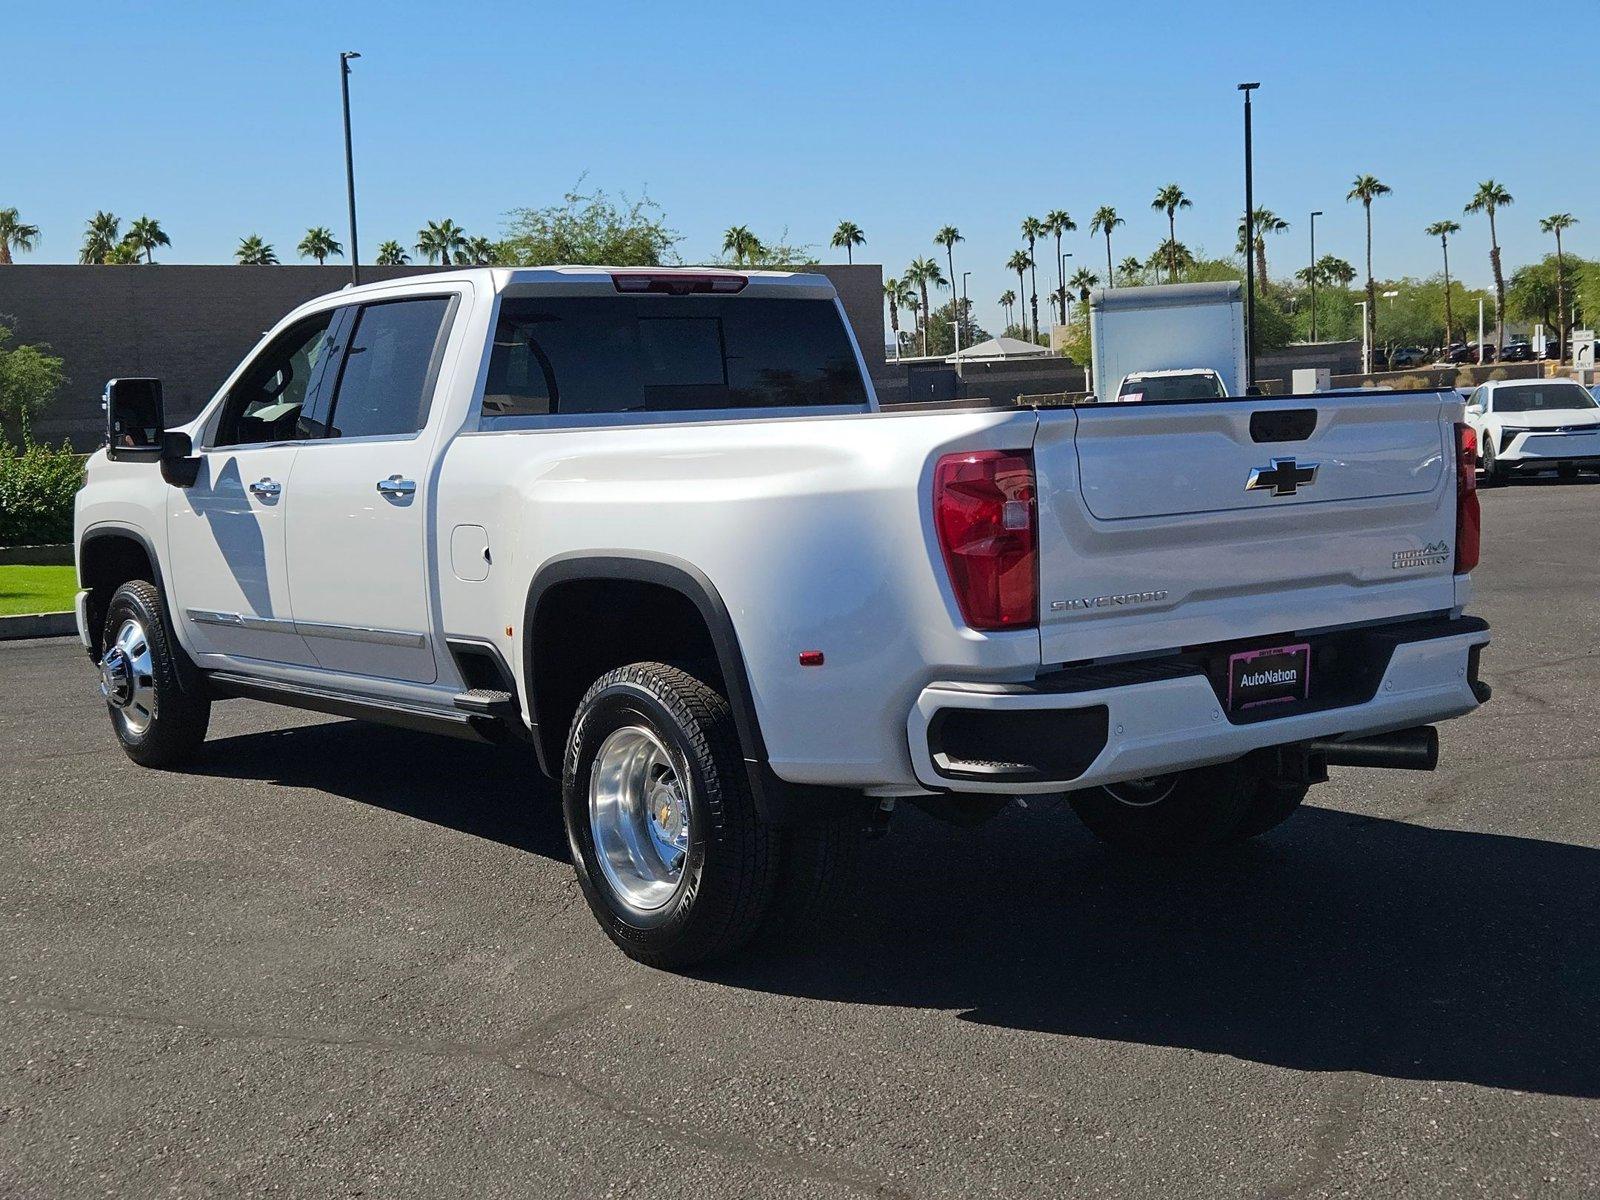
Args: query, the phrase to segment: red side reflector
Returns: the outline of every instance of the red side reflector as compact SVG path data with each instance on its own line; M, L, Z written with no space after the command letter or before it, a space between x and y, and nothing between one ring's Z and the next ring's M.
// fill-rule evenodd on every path
M943 456L934 471L934 510L935 526L946 568L964 620L974 630L1001 630L1035 626L1038 619L1036 492L1032 451L976 451Z
M806 667L824 666L824 652L820 650L808 650L799 652L798 659L799 665Z
M674 295L703 294L732 294L741 292L749 280L742 275L636 271L632 272L616 272L611 275L616 291L624 293L649 293Z
M1467 574L1479 563L1481 542L1481 515L1476 476L1477 438L1474 430L1463 422L1455 425L1457 445L1457 480L1455 574Z

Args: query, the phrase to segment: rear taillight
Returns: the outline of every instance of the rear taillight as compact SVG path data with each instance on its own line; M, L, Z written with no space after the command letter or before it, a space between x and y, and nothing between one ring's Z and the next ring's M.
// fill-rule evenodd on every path
M934 515L936 531L951 583L965 623L976 630L1001 630L1036 626L1038 616L1036 489L1032 453L1025 451L976 451L947 455L938 460L934 474Z
M1481 527L1480 507L1476 479L1477 435L1468 424L1456 423L1457 467L1455 561L1455 574L1467 574L1478 564L1480 555Z

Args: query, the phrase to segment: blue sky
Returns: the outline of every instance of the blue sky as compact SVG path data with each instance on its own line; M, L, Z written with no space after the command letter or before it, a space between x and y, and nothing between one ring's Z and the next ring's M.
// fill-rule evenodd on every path
M167 262L227 262L240 236L259 232L287 262L306 227L325 223L346 239L336 52L361 50L352 80L363 257L388 237L410 244L423 221L450 216L474 233L498 234L506 209L552 203L576 181L660 202L689 262L713 257L729 224L823 248L839 218L856 220L869 238L856 257L900 270L948 222L963 232L955 270L968 270L980 320L998 328L998 298L1022 217L1064 206L1081 224L1065 247L1104 274L1105 247L1086 233L1095 206L1113 203L1128 223L1113 236L1114 256L1147 255L1166 232L1150 201L1158 186L1176 180L1195 201L1179 218L1179 239L1215 254L1230 249L1242 197L1238 81L1256 79L1256 198L1293 225L1269 244L1274 269L1306 259L1307 212L1320 207L1317 248L1361 264L1361 206L1343 200L1353 175L1371 171L1396 190L1375 206L1375 270L1382 276L1436 271L1438 245L1420 230L1443 216L1462 221L1451 264L1470 283L1488 282L1486 222L1460 213L1477 180L1494 175L1516 196L1500 228L1509 265L1546 252L1536 219L1564 209L1580 217L1568 248L1600 257L1595 87L1576 50L1600 38L1594 0L1522 8L1481 2L1308 5L1130 3L1110 6L841 3L418 3L74 3L32 8L7 26L8 108L27 117L10 126L0 200L43 229L40 248L22 261L73 261L85 220L97 209L158 216L173 239Z

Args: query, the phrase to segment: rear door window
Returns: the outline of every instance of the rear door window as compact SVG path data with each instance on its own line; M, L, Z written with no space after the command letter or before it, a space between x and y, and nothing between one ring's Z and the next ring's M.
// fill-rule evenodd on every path
M836 305L831 300L709 296L513 297L503 302L492 349L482 408L483 424L491 428L505 419L552 414L647 413L780 407L867 406L867 396L858 361Z

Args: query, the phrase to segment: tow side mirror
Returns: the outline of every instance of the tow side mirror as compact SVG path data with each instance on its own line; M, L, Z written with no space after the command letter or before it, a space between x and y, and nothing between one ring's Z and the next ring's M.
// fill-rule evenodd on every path
M107 416L107 455L113 461L158 461L162 456L163 436L165 429L161 380L150 378L119 378L107 381L103 403Z

